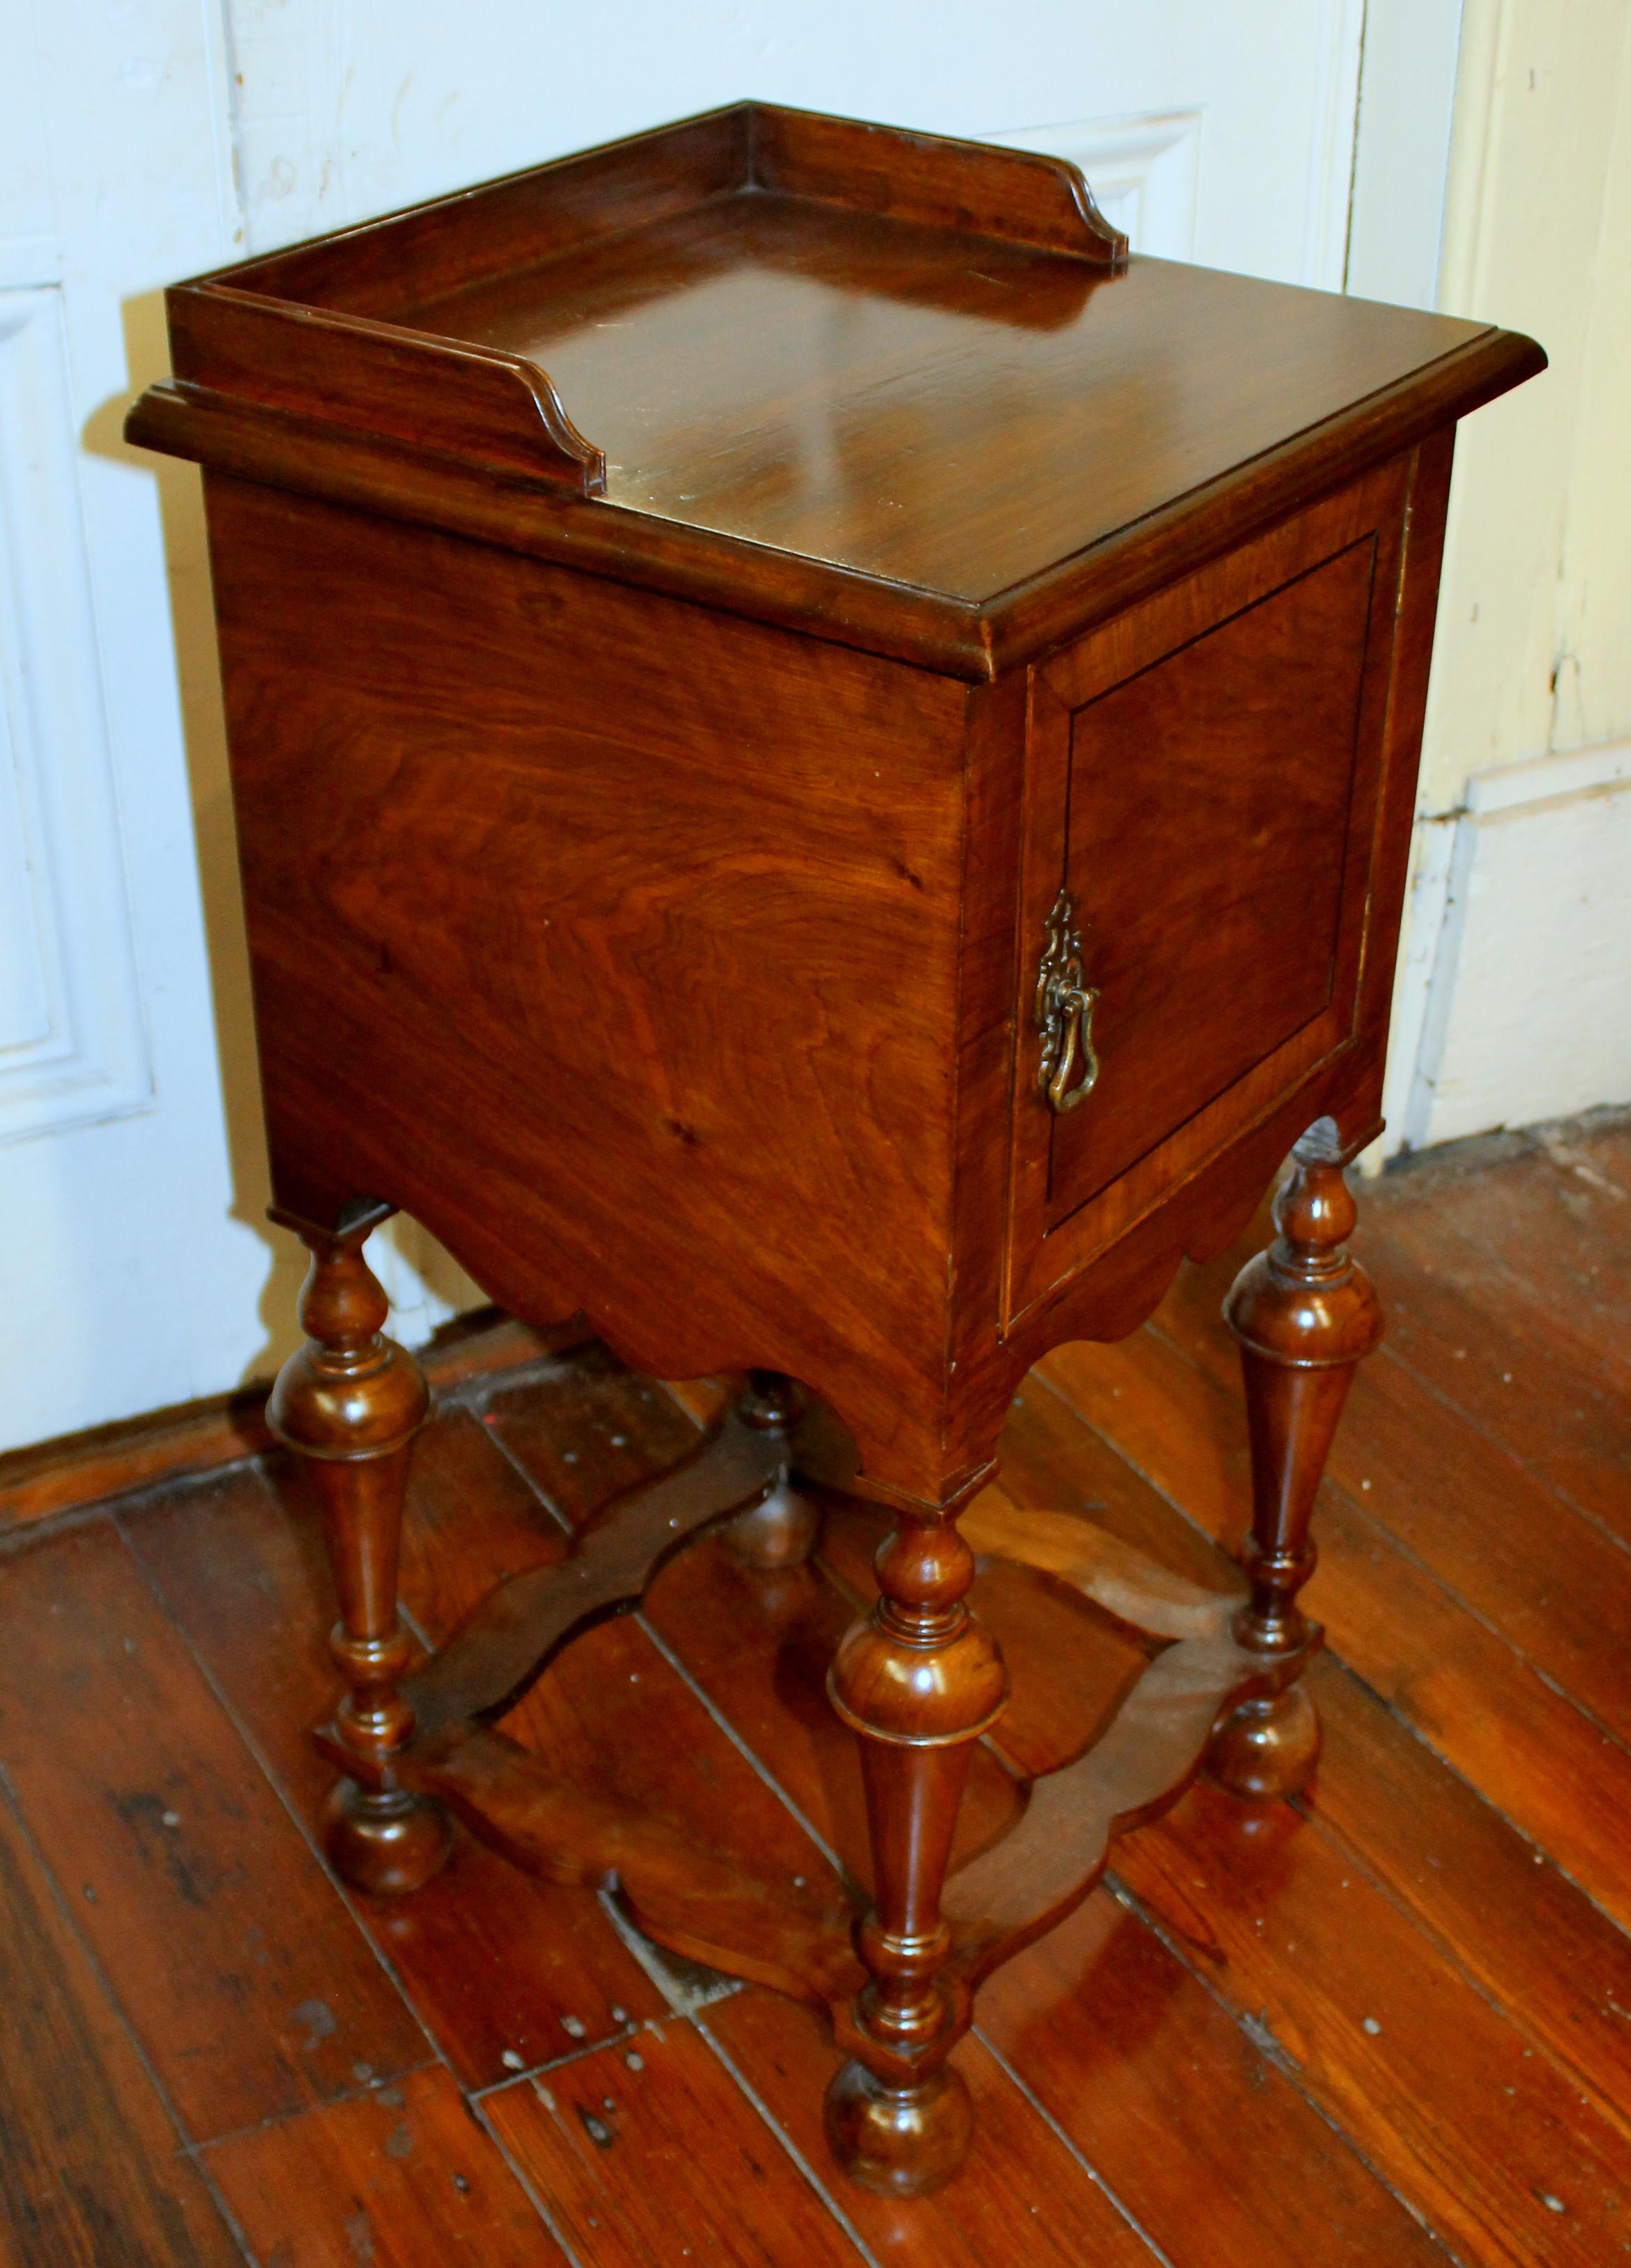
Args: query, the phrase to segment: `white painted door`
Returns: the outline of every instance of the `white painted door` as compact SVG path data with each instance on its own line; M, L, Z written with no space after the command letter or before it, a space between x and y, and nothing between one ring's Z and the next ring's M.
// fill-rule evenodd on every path
M117 430L134 374L163 366L155 292L167 277L232 254L224 70L197 0L147 0L121 12L79 0L33 8L8 0L0 33L0 1238L6 1289L0 1307L0 1443L24 1441L222 1387L253 1361L265 1338L255 1308L268 1256L256 1229L236 1218L222 1109L157 482L122 454ZM177 542L177 592L200 585L197 550ZM198 774L207 827L211 781Z
M0 1316L0 1447L223 1389L270 1367L290 1341L297 1255L260 1220L265 1187L195 474L129 453L117 437L124 405L165 364L159 288L176 276L744 94L1055 150L1077 158L1138 249L1340 289L1348 240L1364 0L832 0L820 9L790 0L612 0L589 14L527 0L0 0L0 1221L9 1285ZM415 1339L475 1291L410 1226L383 1259L402 1335ZM1417 22L1456 20L1452 0L1422 0ZM1374 15L1400 24L1402 0L1369 0ZM1397 201L1398 168L1376 173Z

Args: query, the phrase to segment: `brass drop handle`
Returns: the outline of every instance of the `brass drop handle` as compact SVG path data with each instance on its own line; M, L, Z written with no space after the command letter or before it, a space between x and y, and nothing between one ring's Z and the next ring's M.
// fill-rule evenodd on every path
M1062 887L1048 917L1045 945L1039 968L1032 1020L1041 1040L1037 1092L1054 1115L1063 1116L1083 1102L1098 1080L1100 1067L1091 1035L1091 1016L1099 992L1084 983L1080 939L1074 924L1076 902L1068 888Z

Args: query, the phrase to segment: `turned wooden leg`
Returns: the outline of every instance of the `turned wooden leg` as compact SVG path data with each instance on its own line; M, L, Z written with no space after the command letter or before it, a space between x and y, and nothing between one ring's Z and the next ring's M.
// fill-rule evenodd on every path
M1369 1279L1343 1248L1357 1216L1344 1174L1346 1159L1332 1122L1322 1119L1295 1145L1293 1171L1274 1201L1276 1241L1243 1269L1225 1301L1224 1316L1240 1346L1253 1462L1253 1522L1241 1560L1253 1588L1235 1626L1239 1643L1270 1659L1297 1653L1309 1634L1297 1595L1316 1565L1309 1523L1329 1447L1357 1363L1376 1345L1383 1330L1379 1306ZM1219 1727L1208 1765L1217 1782L1242 1797L1263 1800L1293 1793L1306 1782L1317 1760L1320 1734L1313 1703L1300 1684L1292 1683L1268 1697L1246 1701Z
M441 1865L448 1848L447 1822L438 1808L400 1787L391 1767L413 1730L413 1713L396 1690L410 1651L396 1612L399 1545L410 1445L428 1410L428 1392L413 1357L381 1334L388 1303L361 1254L371 1222L355 1233L331 1236L299 1225L313 1259L299 1303L307 1343L283 1367L268 1405L268 1422L278 1440L305 1460L320 1506L341 1612L330 1645L349 1689L318 1742L346 1774L334 1793L326 1822L325 1846L343 1880L375 1895L400 1895L418 1888Z
M963 2161L973 2117L965 2083L945 2058L967 2023L966 1997L951 1991L943 1975L951 1940L939 1905L954 1826L976 1739L996 1719L1006 1696L1006 1675L995 1640L970 1617L964 1601L974 1559L949 1517L904 1521L877 1555L882 1594L875 1611L847 1632L828 1682L836 1711L859 1734L875 1879L875 1906L858 1933L857 1948L871 1979L857 1999L849 2036L855 2057L836 2074L825 2103L827 2139L838 2161L861 2185L884 2194L912 2197L940 2187Z
M758 1370L750 1373L747 1388L737 1403L737 1414L749 1427L785 1443L785 1458L781 1469L758 1502L733 1516L722 1529L726 1546L739 1563L768 1572L800 1565L810 1557L820 1530L820 1511L793 1478L791 1434L804 1410L804 1395L794 1381L779 1373Z

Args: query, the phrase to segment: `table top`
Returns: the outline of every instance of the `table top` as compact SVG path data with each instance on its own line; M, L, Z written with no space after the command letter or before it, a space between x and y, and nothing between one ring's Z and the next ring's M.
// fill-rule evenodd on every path
M1538 349L1486 326L1128 254L1065 161L747 104L556 163L176 288L169 297L176 388L155 388L131 419L135 437L285 485L381 503L388 509L760 611L978 676L1067 624L1100 559L1229 492L1216 533L1238 536L1247 504L1260 520L1398 449L1541 365Z
M1477 338L1485 327L1174 263L1137 258L1116 272L1045 252L746 189L673 218L411 308L409 327L516 353L547 370L574 422L605 450L607 501L973 602L996 595Z

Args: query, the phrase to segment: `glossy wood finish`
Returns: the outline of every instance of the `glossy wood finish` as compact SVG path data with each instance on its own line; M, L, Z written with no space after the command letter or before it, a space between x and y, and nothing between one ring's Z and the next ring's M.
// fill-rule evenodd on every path
M212 476L209 509L266 1108L278 1203L308 1220L329 1220L357 1193L396 1203L433 1228L494 1295L543 1329L581 1309L642 1369L676 1379L734 1367L775 1367L824 1392L869 1444L879 1476L937 1498L951 1183L950 1107L956 1048L964 691L942 679L487 549ZM774 757L745 777L744 717Z
M1007 1693L1000 1649L964 1603L974 1558L952 1522L904 1521L882 1544L875 1562L880 1596L871 1614L852 1626L837 1651L828 1684L836 1712L859 1737L873 1866L873 1905L856 1941L871 1978L856 2004L854 2029L860 2053L836 2075L827 2098L827 2133L837 2161L862 2185L888 2195L916 2196L944 2185L966 2154L972 2116L964 2082L945 2058L970 2018L966 1992L949 1970L952 1929L940 1910L943 1884L975 1742L995 1723Z
M188 2268L236 2268L242 2257L202 2174L178 2150L176 2131L45 1868L9 1807L0 1812L0 1959L5 1976L8 2021L0 2033L0 2080L6 2108L1 2132L0 2229L8 2257L22 2262L77 2263L104 2259L114 2268L161 2261Z
M844 1886L795 1879L793 1894L760 1864L723 1856L643 1806L584 1792L491 1720L510 1715L568 1642L613 1612L637 1607L666 1565L710 1523L748 1577L785 1577L806 1557L814 1506L789 1486L802 1400L780 1380L758 1373L688 1454L594 1513L572 1550L499 1581L392 1699L397 1734L379 1771L401 1808L413 1793L444 1804L503 1858L551 1883L599 1888L657 1945L824 2008L851 2055L827 2090L827 2134L835 2158L860 2185L888 2197L930 2194L957 2172L971 2141L971 2099L950 2056L968 2027L973 1984L1080 1903L1103 1873L1113 1837L1171 1807L1199 1767L1219 1716L1285 1683L1301 1666L1306 1638L1267 1660L1234 1638L1235 1594L1199 1589L1062 1515L981 1514L973 1535L985 1553L1046 1568L1130 1628L1176 1644L1150 1665L1098 1744L1033 1788L1022 1825L959 1871L944 1916L941 1897L976 1743L996 1726L1007 1690L1000 1651L962 1602L975 1561L953 1522L905 1522L876 1552L878 1603L841 1642L827 1683L837 1714L859 1737L874 1894L870 1912ZM361 1266L353 1249L321 1265Z
M1064 874L1087 911L1087 951L1099 991L1094 1037L1111 1077L1098 1105L1054 1123L1048 1208L1051 1228L1137 1162L1152 1127L1181 1127L1333 1007L1339 1031L1351 1020L1356 918L1364 886L1343 892L1348 844L1368 836L1381 718L1373 712L1361 748L1362 696L1378 548L1374 532L1298 573L1233 615L1205 606L1216 625L1072 711ZM1175 811L1184 822L1158 896L1133 879L1149 867L1134 846L1167 835ZM1294 558L1309 539L1293 526ZM1135 1062L1137 1084L1116 1071Z
M1379 1124L1381 1076L1411 823L1404 784L1414 777L1426 688L1452 442L1446 432L1414 453L1402 498L1402 545L1381 544L1392 602L1371 606L1371 653L1355 740L1355 822L1349 825L1332 1007L1207 1108L1164 1135L1127 1174L1049 1230L1046 1198L1052 1138L1046 1111L1003 1110L1010 1194L1005 1254L968 1252L968 1270L1002 1270L1002 1285L985 1290L1007 1318L997 1345L972 1322L979 1301L972 1295L954 1320L954 1356L963 1388L948 1414L954 1424L982 1407L982 1390L1003 1408L1026 1364L1070 1336L1113 1339L1130 1332L1152 1310L1185 1254L1203 1259L1237 1234L1286 1152L1317 1116L1331 1115L1355 1145ZM1060 879L1069 740L1055 730L1073 705L1182 644L1207 619L1195 602L1208 596L1223 618L1390 518L1389 476L1383 472L1215 570L1202 569L1120 625L1084 637L1052 669L1032 674L1017 909L1005 869L982 873L964 968L969 1023L983 1035L1000 994L984 925L1020 926L1026 976ZM981 1218L994 1116L973 1117L959 1186L973 1219ZM1069 1138L1086 1145L1112 1071L1102 1076ZM996 841L1003 826L1000 775L975 806ZM1016 1085L1031 1083L1034 1036L1028 1034L1011 1068Z
M1448 462L1447 445L1292 532L1293 559L1387 511L1410 516L1394 609L1379 605L1366 712L1379 719L1355 792L1332 1007L1182 1127L1050 1235L1029 1167L1048 1116L1025 1096L1010 1115L1019 1169L1005 1329L975 1287L1003 1263L1003 1164L990 1129L1009 1126L1014 1078L1030 1084L1032 1035L1015 1015L1019 914L1015 867L969 855L975 813L1011 827L1021 797L1023 711L1004 687L969 702L942 681L455 543L227 482L211 486L217 591L274 1174L287 1209L321 1220L362 1192L405 1205L540 1329L585 1307L628 1357L666 1376L768 1362L824 1393L863 1447L862 1485L944 1503L982 1469L1023 1365L1062 1336L1115 1336L1147 1313L1184 1251L1230 1233L1302 1128L1326 1111L1357 1141L1374 1125ZM749 696L776 756L742 819L738 704ZM708 1300L653 1300L650 1285L686 1281L699 1235L710 1256ZM783 1015L818 964L823 972L818 1020ZM506 954L490 953L489 891L505 877ZM1129 1086L1113 1059L1093 1102L1120 1110ZM1187 585L1161 617L1164 637L1198 595ZM479 730L463 705L476 682L489 707ZM298 836L277 816L296 802L309 814ZM981 913L958 929L963 887Z
M1578 1500L1589 1469L1611 1486L1631 1403L1614 1319L1626 1267L1631 1144L1624 1127L1558 1139L1599 1182L1532 1141L1493 1145L1500 1161L1426 1160L1370 1189L1355 1241L1388 1308L1389 1336L1355 1383L1319 1514L1327 1546L1306 1598L1331 1639L1308 1672L1328 1734L1312 1803L1244 1808L1203 1787L1118 1846L1113 1881L982 1988L980 2029L956 2051L978 2117L967 2169L941 2197L903 2203L837 2186L824 2171L820 2096L837 2059L819 2016L753 1987L680 2017L635 1966L591 1892L550 1889L491 1860L471 1837L415 1899L344 1905L289 1816L316 1828L327 1779L298 1730L333 1677L318 1632L333 1613L314 1506L298 1491L281 1511L259 1467L177 1485L13 1542L4 1556L10 1645L0 1671L0 1759L6 1771L7 2182L0 2187L0 2248L26 2268L239 2258L351 2268L364 2237L378 2259L429 2268L467 2235L497 2257L548 2260L559 2236L585 2268L691 2259L896 2259L918 2268L1026 2258L1187 2268L1570 2268L1615 2257L1631 2195L1625 2021L1631 1965L1623 1861L1624 1743L1583 1712L1621 1651L1555 1653L1602 1532ZM1150 1329L1123 1346L1072 1350L1074 1388L1103 1397L1097 1432L1039 1375L1025 1386L1003 1442L1003 1481L964 1517L967 1535L1025 1506L1064 1506L1058 1556L1114 1574L1106 1532L1199 1589L1225 1587L1231 1564L1137 1466L1229 1535L1251 1517L1238 1363L1216 1314L1233 1273L1269 1232L1262 1220L1207 1268L1185 1270ZM419 1440L406 1521L402 1595L427 1630L567 1533L497 1444L525 1447L561 1513L672 1458L689 1430L662 1392L584 1356L452 1385ZM866 1840L851 1744L819 1705L825 1657L877 1537L876 1510L834 1498L819 1563L751 1578L706 1539L669 1564L649 1596L650 1624L802 1815L861 1876ZM672 1804L804 1873L827 1862L635 1620L596 1631L548 1672L547 1763L603 1791L643 1755ZM998 1735L1036 1768L1069 1755L1142 1661L1099 1646L1099 1620L1058 1577L983 1565L970 1596L1005 1649L1012 1692ZM1448 1472L1492 1523L1524 1519L1550 1602L1468 1603ZM1520 1516L1515 1480L1571 1452ZM1458 1305L1463 1277L1507 1296ZM1507 1385L1517 1330L1531 1363Z
M1331 1122L1320 1121L1295 1145L1291 1174L1275 1198L1275 1242L1241 1271L1224 1306L1225 1318L1240 1347L1252 1452L1254 1521L1242 1557L1252 1590L1235 1627L1242 1646L1265 1659L1284 1658L1305 1648L1310 1632L1297 1596L1314 1570L1317 1554L1309 1531L1325 1463L1356 1366L1380 1341L1380 1308L1367 1276L1345 1248L1357 1214L1343 1171L1349 1160ZM1317 1759L1320 1737L1313 1705L1302 1688L1290 1685L1271 1697L1246 1700L1220 1730L1209 1756L1212 1773L1230 1791L1259 1801L1296 1793L1307 1782Z
M332 1800L326 1841L330 1858L345 1880L376 1895L402 1895L420 1888L447 1856L447 1828L440 1814L402 1786L394 1764L414 1730L413 1713L397 1690L413 1650L396 1609L399 1551L409 1448L429 1410L429 1394L413 1357L381 1334L389 1303L361 1254L377 1213L340 1235L306 1229L312 1263L299 1307L307 1341L283 1366L267 1406L267 1423L278 1440L305 1461L321 1509L340 1610L330 1648L349 1687L322 1740L345 1773Z
M1395 851L1378 826L1397 744L1388 702L1414 608L1431 602L1436 468L1389 467L1080 640L1036 674L1032 688L1022 894L1023 934L1039 940L1062 888L1075 902L1101 1072L1089 1102L1068 1116L1015 1110L1007 1307L1010 1331L1278 1100L1311 1090L1373 1030L1379 1012L1364 951L1367 914Z
M137 2038L151 2082L193 2139L210 2138L347 2094L356 2061L392 2078L423 2059L423 2033L336 1898L333 1881L273 1786L244 1769L247 1753L188 1646L107 1520L99 1517L9 1557L4 1566L8 1676L0 1729L8 1790L48 1865L68 1925ZM308 1815L320 1815L330 1775L325 1771ZM15 1998L26 2001L35 1984L18 1972Z
M1127 257L1068 165L746 104L176 289L169 299L175 377L133 413L133 435L203 461L275 1198L314 1250L305 1350L283 1373L268 1422L310 1465L336 1570L347 1697L321 1745L347 1774L328 1847L353 1884L408 1890L441 1861L444 1802L495 1849L552 1884L599 1887L657 1943L828 2007L849 2060L827 2093L827 2139L863 2188L906 2198L944 2183L969 2146L970 2099L958 2063L973 1982L1084 1899L1117 1833L1173 1802L1230 1709L1214 1765L1242 1786L1244 1726L1275 1727L1274 1786L1311 1755L1295 1589L1359 1285L1311 1216L1239 1297L1262 1510L1252 1603L1180 1631L1160 1572L1122 1565L1113 1586L1142 1638L1164 1643L1091 1742L1036 1771L1023 1824L950 1874L1003 1728L1003 1650L966 1602L976 1562L957 1518L988 1482L1012 1388L1037 1354L1137 1325L1180 1262L1228 1242L1293 1138L1311 1179L1375 1132L1454 418L1541 365L1532 342L1460 324ZM743 1507L717 1546L768 1580L796 1575L814 1539L813 1498L793 1484L804 1390L829 1404L805 1469L889 1506L872 1603L836 1647L828 1690L861 1751L871 1908L847 1885L737 1862L658 1801L588 1789L527 1749L565 1641L604 1642L688 1539ZM426 1403L360 1256L366 1229L398 1205L428 1223L492 1293L540 1329L581 1310L625 1359L668 1378L747 1369L751 1388L671 1469L588 1498L591 1527L451 1616L422 1669L394 1605L409 1446Z
M357 2268L357 2264L478 2260L495 2268L563 2268L569 2257L541 2220L535 2202L478 2124L446 2071L433 2066L408 2074L399 2084L359 2088L350 2098L293 2127L274 2124L227 2139L209 2155L210 2169L255 2261L298 2268Z
M563 1563L555 1560L511 1576L481 1599L408 1686L407 1697L415 1726L427 1734L467 1719L498 1714L517 1699L569 1635L603 1615L637 1604L666 1558L704 1526L745 1505L750 1515L788 1480L788 1452L778 1429L746 1422L734 1410L711 1440L611 1507Z
M980 680L995 676L1171 575L1174 558L1238 542L1321 488L1340 485L1540 367L1532 343L1470 324L1145 260L1125 263L1075 170L1056 160L746 104L177 288L170 298L177 382L151 389L134 416L134 438L277 485L439 526ZM673 379L655 395L635 374L657 367Z

